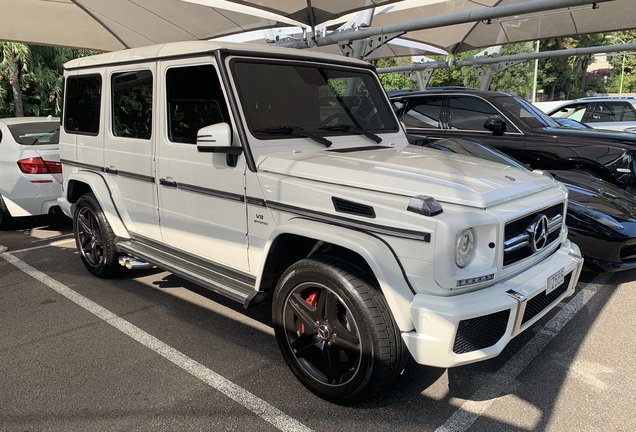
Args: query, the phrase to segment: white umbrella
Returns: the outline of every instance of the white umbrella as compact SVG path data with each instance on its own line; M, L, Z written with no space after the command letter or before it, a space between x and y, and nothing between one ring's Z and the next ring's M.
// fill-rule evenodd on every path
M364 58L368 60L384 58L435 55L448 55L445 51L429 45L402 39L396 38L380 46L369 55ZM243 42L257 44L265 44L277 38L297 38L302 37L302 29L297 27L290 27L288 28L279 28L267 30L260 30L216 38L213 40L235 42ZM335 54L342 54L340 48L335 45L316 46L309 48L309 50Z
M310 26L315 26L319 24L353 12L362 10L391 3L397 2L400 0L226 0L229 2L250 6L274 13ZM201 4L209 4L214 0L185 0Z
M295 21L233 3L217 0L210 1L203 5L176 0L0 0L0 40L108 51L174 41L200 40L252 30L279 26L300 25Z
M636 15L633 11L635 0L614 0L591 5L579 6L513 16L485 21L473 22L408 32L403 38L436 46L450 53L456 53L495 45L540 40L550 38L617 31L636 28ZM475 11L487 8L529 2L533 0L407 0L382 8L376 9L371 28L400 23L413 20L435 18L457 13Z

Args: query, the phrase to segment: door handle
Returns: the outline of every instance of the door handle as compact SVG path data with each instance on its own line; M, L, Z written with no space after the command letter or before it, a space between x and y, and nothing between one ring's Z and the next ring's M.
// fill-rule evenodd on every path
M173 180L171 179L173 178L166 178L168 179L161 178L159 181L160 184L167 187L172 187L176 188L177 186L177 182Z

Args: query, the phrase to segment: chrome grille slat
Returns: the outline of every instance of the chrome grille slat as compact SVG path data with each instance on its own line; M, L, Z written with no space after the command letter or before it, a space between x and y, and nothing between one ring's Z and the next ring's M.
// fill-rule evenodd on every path
M503 265L507 266L528 258L534 254L535 247L534 242L537 240L533 238L534 234L529 228L541 216L545 222L547 218L547 226L543 225L544 227L543 232L548 240L542 240L543 244L537 253L554 243L559 237L560 232L564 222L564 216L563 214L564 206L563 202L559 204L531 213L507 223L505 227L505 238L503 244Z
M513 238L504 241L504 252L510 252L524 247L529 245L530 237L529 233L525 233L517 236ZM548 228L548 232L551 234L558 230L562 229L561 228L563 218L562 215L559 215L549 220Z

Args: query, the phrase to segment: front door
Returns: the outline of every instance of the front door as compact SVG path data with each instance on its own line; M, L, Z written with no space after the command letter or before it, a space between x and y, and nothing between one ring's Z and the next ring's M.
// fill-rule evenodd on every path
M196 143L197 131L204 126L224 122L229 124L234 129L214 60L210 58L161 62L159 75L163 81L159 112L162 126L158 138L157 155L156 159L161 228L164 242L177 249L236 270L248 271L247 233L244 176L246 167L243 157L239 157L236 166L229 166L225 154L201 153L197 151Z

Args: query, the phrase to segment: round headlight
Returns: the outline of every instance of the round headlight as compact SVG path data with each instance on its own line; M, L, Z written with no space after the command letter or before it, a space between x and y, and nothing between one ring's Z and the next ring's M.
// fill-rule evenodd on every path
M475 234L473 228L468 228L459 233L456 240L455 255L455 260L458 267L463 268L470 264L475 254Z

